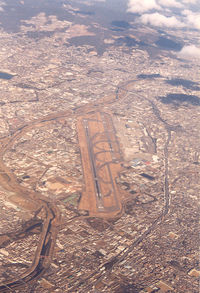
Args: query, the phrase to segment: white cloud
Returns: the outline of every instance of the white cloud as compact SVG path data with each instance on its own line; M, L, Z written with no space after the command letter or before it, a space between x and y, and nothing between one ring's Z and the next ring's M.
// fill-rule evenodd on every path
M187 45L189 46L184 46L180 52L177 54L181 57L188 58L200 58L200 48L199 48L194 45Z
M3 1L0 1L0 11L4 11L3 5L4 6L7 4Z
M158 0L158 3L163 6L166 7L174 7L181 8L184 6L179 2L178 2L175 0Z
M138 19L143 22L142 23L156 26L167 27L176 27L180 28L183 27L194 28L200 30L200 15L199 8L198 4L200 0L129 0L128 5L128 12L138 13L142 16ZM191 5L195 5L192 10L195 8L197 12L190 11ZM175 8L179 9L179 14L175 14L174 10Z
M188 15L192 13L193 12L187 9L185 9L181 12L183 16L184 15Z
M141 22L145 24L149 24L154 26L167 27L182 27L185 25L178 20L177 20L175 16L167 17L161 14L156 12L157 13L149 14L143 14L140 18Z
M158 10L162 9L161 8L157 3L156 0L129 0L128 7L128 12L139 13L147 12L147 11L155 9Z
M186 20L189 26L197 29L200 29L200 13L195 13L189 10L184 10L182 13L184 16L185 14Z
M181 1L185 4L196 4L197 2L197 0L183 0Z

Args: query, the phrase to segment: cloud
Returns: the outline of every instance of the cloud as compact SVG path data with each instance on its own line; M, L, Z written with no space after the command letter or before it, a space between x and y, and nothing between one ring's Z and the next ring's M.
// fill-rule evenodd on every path
M165 27L184 27L184 24L179 21L175 16L167 17L161 14L156 12L157 13L149 14L143 14L140 18L141 22L144 24L149 24L154 26Z
M197 0L183 0L181 1L185 4L196 4L197 2Z
M6 6L6 3L5 2L0 0L0 11L2 11L3 13L4 9L3 6Z
M197 28L195 29L200 29L200 13L195 13L190 10L184 10L183 9L182 14L185 15L186 19L186 21L190 27Z
M174 7L181 8L184 6L179 2L178 2L175 0L158 0L158 2L161 6L168 7Z
M171 28L174 27L180 28L184 27L193 28L200 30L200 15L199 8L198 4L200 0L129 0L128 7L127 11L140 14L139 20L145 24L149 24L154 26L167 27ZM194 9L190 10L192 6ZM196 10L197 12L193 12Z
M199 48L194 45L187 45L189 46L184 46L180 52L177 54L181 57L188 58L200 58L200 48Z
M162 8L157 4L156 0L129 0L128 6L128 10L126 11L136 13L141 13L146 12L150 10L159 10Z
M165 7L172 8L178 8L183 9L192 4L196 4L198 0L129 0L128 5L128 12L139 13L141 14L148 11L155 10L161 10L165 8Z

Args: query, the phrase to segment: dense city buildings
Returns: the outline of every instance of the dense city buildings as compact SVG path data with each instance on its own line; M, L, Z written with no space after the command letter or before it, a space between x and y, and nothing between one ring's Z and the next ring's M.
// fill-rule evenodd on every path
M199 71L200 59L198 55L184 56L182 47L199 42L199 29L187 30L181 27L161 29L134 22L135 14L114 10L105 6L103 1L67 1L63 0L47 1L0 1L0 154L0 292L45 292L120 293L132 292L139 293L152 292L199 293L198 279L200 275L198 242L199 238L199 214L198 201L199 197L200 145L200 78Z

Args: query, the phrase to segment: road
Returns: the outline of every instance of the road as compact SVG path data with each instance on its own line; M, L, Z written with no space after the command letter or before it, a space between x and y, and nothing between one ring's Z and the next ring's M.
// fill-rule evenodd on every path
M78 118L78 129L79 143L82 155L82 161L84 174L85 186L79 208L89 211L89 214L98 217L113 217L120 213L123 207L115 177L116 178L121 169L120 164L122 159L112 120L108 113L105 113L99 110L102 106L114 103L120 103L124 98L126 92L130 92L129 86L133 81L129 81L117 88L115 97L100 100L97 105L96 102L69 111L65 111L46 116L25 124L10 135L1 139L2 146L0 150L0 184L5 191L12 192L23 203L25 208L31 210L36 203L39 208L44 208L46 212L46 217L42 224L42 229L39 242L37 248L32 264L22 276L18 279L14 279L10 282L6 283L0 285L0 292L11 292L17 289L27 286L27 284L32 284L41 277L49 266L53 257L53 253L60 222L60 213L57 207L46 199L42 194L27 189L21 186L12 172L5 164L3 158L5 153L10 149L17 139L21 137L28 131L44 123L51 123L51 121L64 117L74 117ZM177 126L173 127L163 120L155 104L151 101L143 97L139 98L146 99L151 104L154 115L164 124L167 132L166 142L164 148L165 175L164 182L164 190L165 204L161 213L151 226L140 236L132 242L130 246L122 251L111 260L103 264L89 276L85 280L86 287L89 288L91 284L87 283L94 275L98 279L108 272L107 268L111 268L116 264L124 260L133 249L151 233L155 230L156 226L160 224L169 212L170 204L170 199L168 177L168 147L171 137L171 132L177 130ZM71 288L68 292L76 292L78 286ZM101 268L106 268L103 272Z
M30 209L31 210L33 206L33 203L37 203L38 207L44 209L46 213L46 217L42 224L42 228L39 241L35 255L33 261L31 265L25 273L21 275L19 279L15 279L10 282L5 283L0 285L0 292L12 292L14 289L22 287L26 284L32 283L36 280L43 274L50 264L51 262L59 225L60 223L60 214L59 210L55 206L48 202L37 192L29 191L23 187L19 185L15 177L7 167L6 168L1 160L0 165L0 180L2 187L3 185L4 190L11 191L14 193L18 200L21 200L21 204Z
M78 288L84 284L80 292L89 292L94 284L90 280L95 278L95 283L106 275L110 274L110 271L118 264L124 261L130 253L156 229L160 225L164 222L166 216L169 212L170 208L170 202L171 198L170 197L168 177L169 172L168 159L168 150L169 144L171 140L171 131L179 131L180 127L177 125L173 126L169 124L162 118L159 110L155 104L150 100L140 95L136 94L136 96L143 100L148 101L151 106L152 106L152 110L157 119L162 122L166 130L167 135L166 140L164 146L164 179L163 183L164 189L164 206L161 212L155 220L150 226L147 230L146 230L127 247L111 259L104 263L99 266L93 273L83 280L78 284L70 289L69 292L75 292ZM124 98L123 95L127 92L135 94L135 93L128 89L129 85L133 82L135 82L135 80L126 83L117 88L116 93L116 98L115 103L119 103Z

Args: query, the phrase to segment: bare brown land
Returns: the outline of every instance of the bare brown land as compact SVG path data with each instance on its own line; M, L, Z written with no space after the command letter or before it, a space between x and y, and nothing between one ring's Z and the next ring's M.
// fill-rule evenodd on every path
M16 177L8 167L4 164L3 157L6 151L12 147L13 143L28 131L43 124L47 124L54 120L67 116L80 115L92 110L91 106L96 107L95 103L91 103L89 108L87 105L75 110L74 114L68 111L59 112L39 119L26 124L22 125L15 131L11 137L6 137L1 141L0 156L0 182L2 187L8 194L8 200L28 211L38 213L43 209L45 216L42 226L39 242L31 265L23 275L18 279L14 279L5 283L0 285L0 292L9 292L14 289L23 287L26 283L32 283L39 279L49 266L52 260L54 248L60 223L60 212L57 207L46 199L46 197L39 193L28 189L20 185ZM93 114L85 115L84 121L89 123L92 137L93 137L93 150L98 158L96 158L100 184L102 192L105 198L99 201L93 185L95 181L91 168L87 164L91 162L91 154L83 151L83 167L85 174L85 183L88 191L84 193L79 208L89 210L92 215L113 217L121 212L122 206L120 201L116 184L114 180L120 170L120 164L117 162L121 160L121 155L110 115L105 113L95 112ZM81 125L82 118L79 118L78 127L81 150L87 146L86 143L90 143L90 135L87 142L84 137L85 133ZM1 248L6 243L13 241L9 236L1 235L0 238ZM101 208L97 208L97 199L100 204ZM89 194L92 198L85 196L90 189ZM34 225L29 227L29 231L34 229ZM98 141L98 135L103 138ZM96 115L98 115L98 119L96 122ZM114 160L113 153L117 159ZM113 102L113 96L110 101ZM102 103L106 100L103 98ZM83 137L83 143L81 140Z
M0 292L9 292L18 288L23 288L25 284L32 284L44 274L52 260L54 248L60 223L60 213L55 203L44 196L39 192L26 188L19 184L18 179L10 167L9 169L4 160L4 155L14 144L16 140L32 129L37 128L44 124L48 124L55 120L64 117L75 117L77 120L77 127L84 177L84 187L79 204L79 210L84 210L89 213L89 217L110 218L118 217L122 213L124 201L127 193L119 189L116 180L122 170L122 166L123 158L112 120L112 116L108 111L108 106L116 105L120 105L125 98L127 91L131 91L131 86L135 81L130 81L117 88L115 95L100 100L98 104L95 102L66 111L54 113L20 126L11 135L6 137L1 140L0 156L0 181L2 188L8 195L8 201L15 203L20 206L29 211L34 211L37 215L42 209L44 215L41 223L37 223L42 227L40 235L40 239L37 243L37 248L32 259L32 263L20 277L4 283L0 285ZM129 235L127 246L121 249L114 257L103 263L93 270L84 280L85 286L82 292L89 292L90 281L96 282L102 278L102 276L107 277L107 271L102 269L112 266L114 270L118 271L117 265L122 262L131 255L141 242L147 239L149 235L165 221L170 212L170 196L168 178L168 150L171 139L171 134L177 127L169 124L163 119L155 104L146 98L142 98L151 104L152 111L156 117L164 126L166 130L166 139L164 145L164 204L157 214L157 218L153 220L136 240L134 233L131 243ZM9 238L9 234L0 235L0 244L4 247L4 242L15 241ZM83 281L82 279L67 292L76 292L82 285ZM160 288L167 285L160 282L155 285ZM78 219L85 218L89 218L78 215ZM133 210L137 209L137 205L135 205ZM35 228L30 227L30 231Z
M22 287L27 283L32 283L42 275L51 263L52 258L59 224L60 224L60 213L57 207L52 204L45 199L40 193L28 190L19 184L15 176L7 166L5 166L2 158L4 151L10 147L17 136L21 135L30 128L30 125L26 125L24 128L14 135L14 138L9 141L1 150L0 165L0 179L1 185L6 192L7 192L9 196L8 200L22 207L28 211L33 211L39 213L42 209L45 214L45 218L42 224L42 228L40 238L35 255L33 261L31 265L25 273L21 275L20 279L15 279L10 282L5 283L0 285L0 292L9 292L16 288ZM6 242L12 241L12 238L6 237L1 234L0 239L1 246ZM29 228L31 231L33 227L30 226Z

